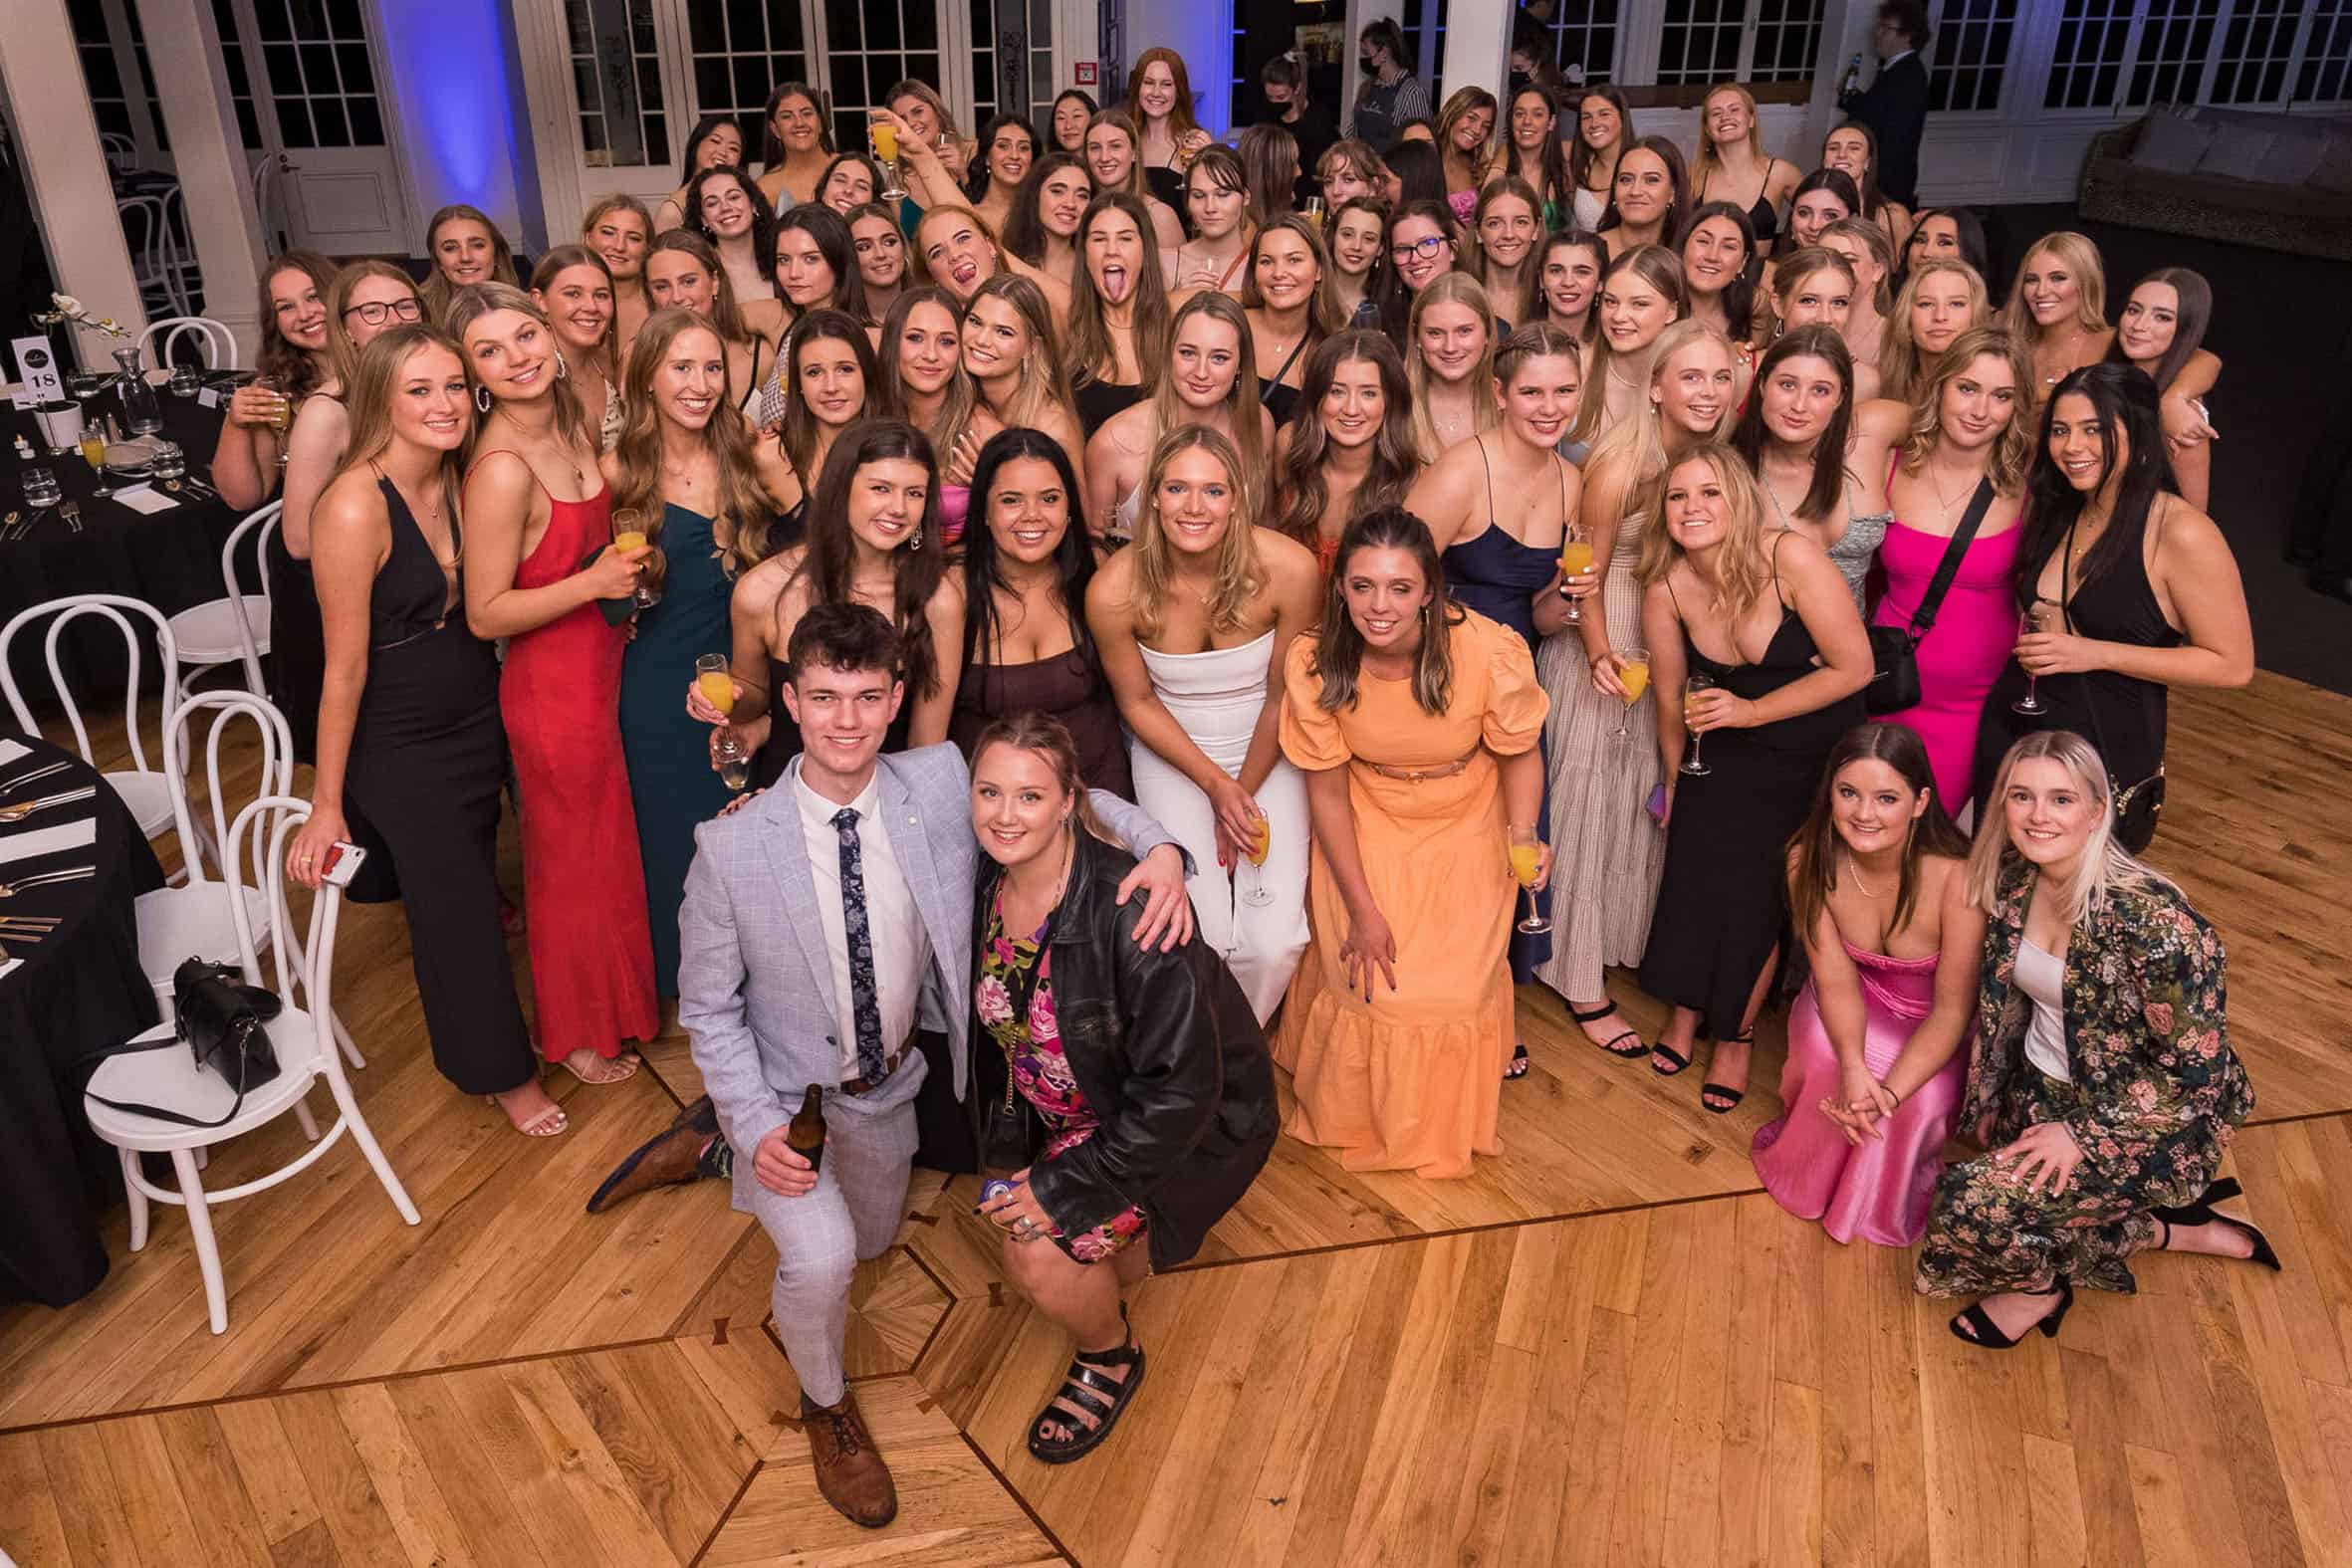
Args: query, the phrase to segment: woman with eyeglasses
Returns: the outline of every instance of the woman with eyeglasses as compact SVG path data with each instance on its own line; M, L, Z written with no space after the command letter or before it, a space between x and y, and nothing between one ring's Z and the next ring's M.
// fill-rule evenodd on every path
M1437 279L1457 271L1467 248L1467 239L1444 202L1414 201L1398 209L1390 224L1387 251L1390 269L1381 298L1381 325L1402 341L1420 297Z

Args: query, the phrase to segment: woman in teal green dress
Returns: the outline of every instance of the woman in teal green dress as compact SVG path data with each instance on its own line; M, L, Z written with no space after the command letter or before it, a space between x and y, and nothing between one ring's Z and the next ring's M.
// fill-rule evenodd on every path
M656 551L644 581L659 600L639 607L623 663L618 718L644 870L657 993L677 995L678 919L685 875L695 853L694 829L725 806L731 794L710 764L710 728L687 715L678 698L700 655L730 651L729 599L735 574L764 557L774 505L758 481L753 436L727 386L724 350L716 334L692 312L671 308L651 315L635 340L626 371L624 431L601 463L611 491L615 532L641 528ZM764 672L738 672L738 679L763 679ZM576 911L563 918L592 918L592 912Z

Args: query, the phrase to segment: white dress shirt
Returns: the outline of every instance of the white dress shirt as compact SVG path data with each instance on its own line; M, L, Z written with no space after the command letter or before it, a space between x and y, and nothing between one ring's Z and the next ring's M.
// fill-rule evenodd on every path
M858 812L856 827L868 925L873 954L882 1049L885 1057L905 1043L916 1022L923 978L932 957L930 941L882 820L877 775L850 805ZM794 759L788 774L800 811L818 911L825 936L832 978L842 1081L861 1077L840 870L840 836L831 819L842 807L805 784L801 776L804 759Z

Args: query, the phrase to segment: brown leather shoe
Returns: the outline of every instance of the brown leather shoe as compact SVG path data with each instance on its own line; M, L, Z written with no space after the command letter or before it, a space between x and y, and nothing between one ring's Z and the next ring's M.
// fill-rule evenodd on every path
M721 1173L716 1157L726 1152L712 1103L706 1096L683 1109L664 1132L640 1146L615 1167L588 1201L587 1212L596 1214L629 1197L660 1186L681 1185Z
M852 1522L868 1529L887 1526L898 1512L894 1484L886 1464L875 1450L849 1391L845 1390L839 1404L829 1407L816 1405L804 1394L801 1405L801 1420L808 1437L820 1489L827 1502Z

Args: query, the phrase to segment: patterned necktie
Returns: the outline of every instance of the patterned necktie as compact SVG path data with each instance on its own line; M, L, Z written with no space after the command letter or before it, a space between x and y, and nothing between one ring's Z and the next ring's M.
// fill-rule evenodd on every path
M860 815L853 807L842 807L830 819L838 834L839 866L859 1075L869 1087L878 1084L884 1076L885 1058L881 1035L877 984L862 870L860 841L855 827Z

